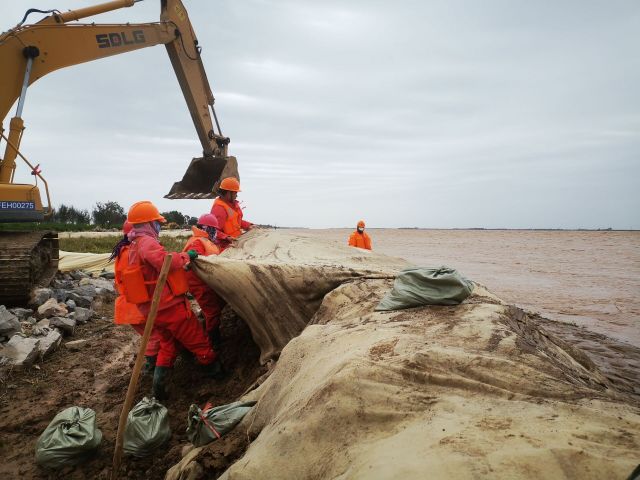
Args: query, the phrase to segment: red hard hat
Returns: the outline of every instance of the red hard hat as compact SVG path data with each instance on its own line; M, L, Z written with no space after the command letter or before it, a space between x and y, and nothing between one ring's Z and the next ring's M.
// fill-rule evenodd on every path
M131 222L127 221L125 221L122 228L123 233L126 235L133 229L133 225Z
M217 219L213 214L207 213L209 214L204 214L199 217L198 221L198 225L202 225L217 228L219 228L219 224Z
M240 192L240 184L238 180L234 177L228 177L224 179L223 179L221 183L220 184L219 189L223 190L236 192Z
M156 220L165 224L166 219L161 215L157 207L151 202L146 200L144 201L137 202L131 206L128 212L127 220L133 224L138 224L156 221Z

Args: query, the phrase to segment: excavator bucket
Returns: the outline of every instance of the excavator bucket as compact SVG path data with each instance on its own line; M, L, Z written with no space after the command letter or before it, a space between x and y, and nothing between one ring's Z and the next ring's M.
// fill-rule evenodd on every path
M222 179L229 177L235 177L239 179L237 161L235 157L207 156L199 158L193 158L181 181L174 183L170 191L165 197L169 199L202 199L213 198L217 196L217 189Z

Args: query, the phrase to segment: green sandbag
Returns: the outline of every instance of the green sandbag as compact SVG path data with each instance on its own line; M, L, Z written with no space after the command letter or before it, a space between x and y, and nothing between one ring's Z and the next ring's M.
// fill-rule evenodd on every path
M202 411L197 405L191 405L188 415L188 419L187 436L196 448L207 444L217 439L234 428L249 411L256 401L250 401L248 402L237 402L213 408L208 403Z
M57 469L70 465L75 465L87 459L99 445L102 439L102 432L96 427L95 420L96 414L92 409L72 406L57 414L38 439L36 446L36 463L44 468Z
M171 432L168 413L167 409L154 398L149 399L145 397L131 409L128 415L124 435L123 451L127 454L136 457L144 457L149 455L168 441L171 436Z
M454 269L446 266L442 266L438 268L429 268L413 267L402 270L395 279L393 289L383 298L375 309L377 311L397 310L425 305L457 305L466 299L473 291L473 282L467 279Z

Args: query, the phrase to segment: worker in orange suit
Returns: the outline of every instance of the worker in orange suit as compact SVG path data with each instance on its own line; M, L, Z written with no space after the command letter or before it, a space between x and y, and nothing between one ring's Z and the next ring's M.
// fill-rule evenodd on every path
M220 182L219 191L219 195L214 201L211 212L217 219L219 225L218 236L218 240L222 250L227 247L245 231L251 230L253 224L244 220L242 210L237 199L237 193L241 191L239 181L233 177L227 177Z
M130 325L138 334L143 335L145 327L146 318L139 310L135 304L127 302L126 298L123 291L122 272L124 268L122 258L128 255L128 250L130 243L128 236L134 226L126 220L123 226L123 232L124 236L114 247L109 261L114 261L114 270L115 276L114 283L118 296L115 301L114 312L114 323L120 325ZM152 375L154 371L157 357L160 347L160 337L157 330L153 330L147 344L145 352L145 358L144 373Z
M219 344L220 338L219 328L220 322L220 315L225 302L204 282L193 271L189 270L187 276L190 292L194 297L200 307L205 318L205 329L214 348ZM221 251L216 243L218 232L218 222L215 216L209 213L201 215L196 226L192 226L192 235L184 247L183 252L191 250L195 251L200 256L218 255Z
M348 242L349 246L370 250L372 250L372 246L371 239L365 231L365 222L361 219L357 224L357 229L350 236Z
M184 267L198 256L197 252L192 250L182 253L173 253L167 281L161 293L160 301L154 327L158 330L160 337L160 345L153 377L153 395L159 399L166 398L166 379L178 353L176 341L192 353L206 376L218 378L222 375L222 367L206 336L191 309L187 298L188 284ZM160 224L166 222L155 205L149 201L140 201L130 207L127 219L134 227L128 235L130 243L124 268L122 272L123 291L128 302L135 303L142 314L147 318L151 305L151 301L160 273L161 268L168 253L159 242Z

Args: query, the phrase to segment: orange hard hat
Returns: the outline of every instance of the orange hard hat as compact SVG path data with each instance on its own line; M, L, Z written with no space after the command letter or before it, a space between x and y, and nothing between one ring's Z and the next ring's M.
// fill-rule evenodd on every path
M130 208L128 212L127 221L135 225L154 221L165 223L166 219L161 215L157 207L150 201L144 200L146 201L135 202Z
M133 225L131 222L127 221L125 221L123 225L122 232L126 235L133 229Z
M222 190L237 192L240 192L240 184L238 180L234 177L228 177L224 179L223 179L221 183L220 184L219 189Z
M202 225L217 228L219 228L219 224L217 219L215 215L208 213L210 214L204 214L199 217L198 221L198 225Z
M363 228L365 227L365 223L364 220L360 220L359 222L358 220L357 227L361 227Z

